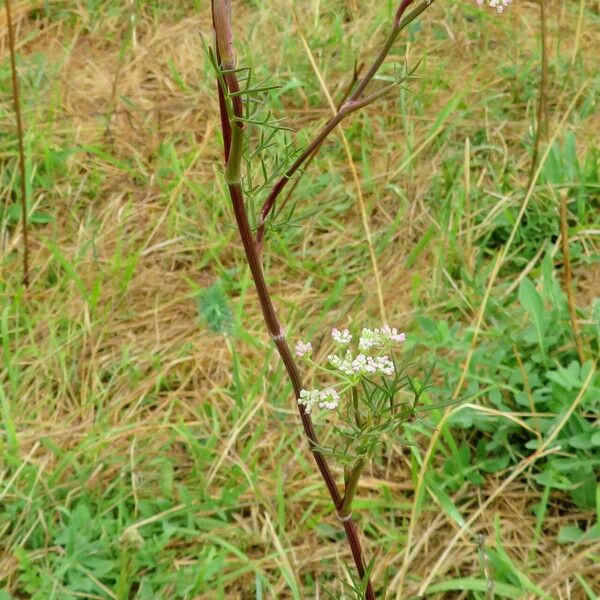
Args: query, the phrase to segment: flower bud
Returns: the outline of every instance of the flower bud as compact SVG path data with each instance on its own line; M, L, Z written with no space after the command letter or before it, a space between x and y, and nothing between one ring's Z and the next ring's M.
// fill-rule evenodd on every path
M144 543L144 539L136 528L131 525L124 530L119 538L120 543L122 548L127 549L134 549L138 550L143 547Z

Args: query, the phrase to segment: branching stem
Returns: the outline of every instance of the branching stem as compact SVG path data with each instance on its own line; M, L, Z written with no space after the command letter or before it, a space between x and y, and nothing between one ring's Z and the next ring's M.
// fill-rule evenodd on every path
M276 313L265 279L261 258L261 250L265 221L275 205L275 201L289 180L305 161L312 156L331 132L345 117L375 101L389 91L394 86L389 86L366 97L362 94L385 59L400 31L419 15L432 2L421 2L415 10L404 18L404 13L414 0L403 0L397 10L392 31L380 53L367 74L340 107L337 113L324 127L302 154L275 185L263 207L259 229L255 239L248 217L241 181L241 166L244 146L243 109L235 67L235 56L229 15L230 11L230 0L212 0L213 26L215 30L217 67L220 71L217 78L219 104L224 143L225 177L237 225L247 261L253 278L265 324L283 362L297 399L303 387L299 370L293 357ZM373 588L367 574L358 532L351 515L351 506L366 459L361 457L346 474L344 495L342 497L326 459L319 449L318 439L310 416L303 405L298 405L302 424L317 466L327 488L337 513L342 522L359 576L366 583L365 600L375 600ZM356 419L361 420L356 406Z
M352 91L357 81L364 66L362 62L360 65L356 64L353 72L353 76L337 105L337 110L339 111ZM273 217L275 217L282 212L293 194L300 180L299 176L297 177L287 192L283 200L279 203L279 207ZM310 156L305 160L304 169L308 169L309 165L319 152L317 147Z
M403 0L397 10L395 16L392 29L377 57L356 88L334 116L325 124L312 141L276 183L271 190L261 209L259 222L256 235L257 245L261 246L264 239L266 221L276 205L277 199L289 181L311 155L320 147L330 134L342 121L347 116L366 106L380 97L377 92L368 98L363 98L363 94L385 60L394 44L400 32L419 16L427 8L436 0L428 2L421 1L415 9L405 16L405 12L415 0Z
M239 174L244 141L243 126L240 121L243 117L243 108L238 96L231 99L231 107L228 103L229 93L239 91L239 86L235 72L230 71L222 78L217 78L222 123L226 123L224 127L224 148L226 160L225 175L237 225L257 293L264 320L268 331L275 344L293 386L295 398L299 398L302 387L301 377L278 319L265 279L261 261L248 218ZM318 449L318 439L310 416L302 405L298 405L302 424L317 466L327 488L337 513L343 508L343 501L330 468L322 453ZM343 520L344 528L360 579L366 578L366 569L357 529L351 518ZM366 600L376 600L370 580L367 584L365 596ZM221 66L221 58L217 47L217 61ZM215 3L220 0L213 0L213 10Z

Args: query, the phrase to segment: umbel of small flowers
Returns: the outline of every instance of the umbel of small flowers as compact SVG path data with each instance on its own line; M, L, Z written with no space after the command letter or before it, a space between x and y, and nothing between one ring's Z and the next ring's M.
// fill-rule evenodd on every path
M490 8L495 8L498 13L503 13L505 9L512 3L512 0L476 0L477 4L481 7L486 1Z
M353 337L348 329L332 329L331 337L338 351L327 356L328 365L324 366L314 363L311 358L313 348L311 342L298 341L295 348L296 355L338 381L339 392L333 386L322 389L301 390L297 403L304 405L306 412L310 413L315 406L330 410L336 409L340 402L340 395L358 386L367 377L391 377L395 375L395 365L389 355L394 346L403 343L406 339L406 335L385 324L382 328L371 329L363 328L355 351L351 347Z

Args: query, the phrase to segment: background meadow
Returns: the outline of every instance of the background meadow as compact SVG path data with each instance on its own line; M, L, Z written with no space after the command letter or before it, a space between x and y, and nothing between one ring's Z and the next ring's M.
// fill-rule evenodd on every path
M319 598L343 598L351 558L308 449L284 371L265 332L221 174L221 146L214 78L200 35L212 44L209 1L13 1L24 126L31 254L31 286L22 287L18 159L5 12L0 18L0 599ZM533 182L530 186L541 65L539 5L519 0L501 17L470 2L439 0L401 36L382 72L383 79L394 75L394 64L418 65L415 81L345 122L344 134L334 133L298 183L293 201L270 228L265 255L266 273L290 340L311 339L323 357L332 349L327 332L334 326L376 326L384 320L406 331L418 373L436 364L427 403L463 397L461 404L426 413L405 427L405 445L391 440L363 478L355 508L367 557L377 556L374 580L386 597L598 599L600 592L600 375L595 364L600 348L600 35L600 3L596 0L546 1L548 44L547 120ZM233 3L238 58L281 87L269 94L269 106L301 147L331 114L312 57L334 101L341 99L356 65L377 53L396 6L392 1L299 0L293 3L274 0L238 0ZM573 286L565 286L560 200L564 197ZM315 419L321 436L327 437L327 415ZM569 288L577 311L575 328L566 295Z

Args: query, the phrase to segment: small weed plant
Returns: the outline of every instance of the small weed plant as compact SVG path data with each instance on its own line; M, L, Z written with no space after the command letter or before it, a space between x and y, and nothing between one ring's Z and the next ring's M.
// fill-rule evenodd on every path
M236 0L234 22L227 1L92 2L6 2L0 16L5 57L1 63L0 284L0 600L98 598L121 600L263 598L275 599L562 598L598 600L600 532L600 380L595 364L600 353L600 203L598 2L523 2L511 8L506 0L347 2ZM197 32L215 29L215 41L203 44ZM214 174L223 141L223 176ZM299 131L293 131L283 114L294 115Z
M359 577L355 582L354 591L357 597L374 600L375 596L369 573L373 563L366 565L356 527L352 518L352 507L361 473L387 434L398 435L404 423L416 414L420 396L426 388L431 371L425 376L425 384L416 384L407 372L409 365L397 361L393 347L404 342L406 335L385 324L376 329L363 328L356 345L352 347L354 337L348 329L333 329L331 335L338 348L338 353L328 355L325 365L312 360L312 342L299 341L294 356L289 347L284 329L280 323L264 277L262 258L267 228L282 226L273 220L284 208L277 205L283 190L320 147L334 129L349 115L367 107L400 86L409 83L413 73L408 67L397 71L392 82L374 91L371 84L402 30L415 20L432 4L433 0L402 0L395 13L391 30L379 54L362 79L356 78L337 111L305 149L297 152L289 139L286 129L265 107L267 95L273 87L268 81L254 82L252 67L239 64L235 50L230 0L211 0L216 47L207 49L216 73L224 151L224 174L240 235L259 299L266 326L285 366L294 390L305 432L318 468L327 487L338 518L343 524ZM315 409L336 411L338 420L331 424L334 433L332 445L321 445L310 415ZM303 360L323 375L326 385L316 387L304 386L297 359ZM341 494L327 461L331 457L344 466L344 486ZM490 0L487 4L501 14L509 5L511 0ZM277 134L283 135L283 143L275 144ZM259 209L263 191L267 196ZM406 390L410 393L402 399L401 392Z

